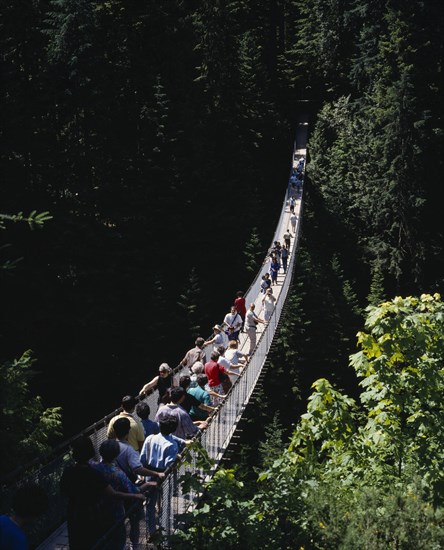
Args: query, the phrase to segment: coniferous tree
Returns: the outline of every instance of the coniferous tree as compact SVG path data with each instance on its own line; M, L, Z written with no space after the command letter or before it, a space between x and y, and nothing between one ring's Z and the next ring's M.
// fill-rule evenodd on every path
M59 196L69 196L79 209L81 203L89 203L94 183L94 155L96 147L95 124L96 99L98 94L98 76L100 65L96 43L96 31L95 4L90 2L66 0L51 0L44 31L48 37L47 58L50 65L49 76L53 81L55 100L52 108L56 125L58 152L61 156L62 164L59 171L65 175L62 189L56 189ZM68 187L68 194L63 190Z
M280 456L282 448L284 444L284 430L280 418L279 412L277 412L270 423L265 426L265 439L259 443L259 452L261 456L261 467L266 468L272 465L275 460Z
M2 6L1 37L2 55L0 61L2 76L0 110L2 119L0 157L2 177L1 196L2 209L6 211L30 210L34 208L48 209L48 204L43 205L39 191L47 173L47 165L51 163L50 155L47 155L45 149L52 141L48 127L49 120L48 113L48 82L44 75L45 69L45 53L46 39L42 34L41 29L45 15L46 2L27 2L20 4L13 2L5 2Z
M263 251L259 237L257 229L253 227L251 233L250 237L245 246L244 250L245 264L246 270L252 273L256 273L260 259L263 255Z
M378 306L385 298L384 283L384 278L380 267L378 263L374 263L372 267L372 278L370 287L370 291L367 298L368 305Z
M61 407L44 408L41 397L31 397L30 382L33 375L31 368L35 361L29 349L18 359L0 364L0 374L2 393L1 424L1 437L8 449L14 450L14 453L1 453L2 472L5 473L50 451L55 441L62 435L61 414Z
M223 113L227 118L229 109L235 108L237 92L239 88L238 63L238 22L237 18L239 5L235 3L224 3L219 0L212 2L204 0L193 15L194 23L198 38L197 47L199 51L201 61L199 66L197 79L203 85L207 98L207 108L212 112Z

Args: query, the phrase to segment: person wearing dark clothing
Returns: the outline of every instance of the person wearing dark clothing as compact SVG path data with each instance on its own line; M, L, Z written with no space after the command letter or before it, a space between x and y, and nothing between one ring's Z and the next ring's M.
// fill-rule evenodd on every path
M144 429L145 439L148 435L157 434L159 433L159 428L158 423L153 421L149 419L150 412L150 408L148 404L142 401L143 402L138 403L136 407L136 412L140 419Z
M277 280L278 272L280 268L280 264L276 256L275 255L272 259L270 266L271 283L272 285L276 285L277 284Z
M119 492L135 494L140 493L144 493L147 489L151 489L152 485L147 483L137 486L129 480L127 476L117 465L115 461L120 452L120 447L119 442L114 439L107 439L100 446L99 451L102 458L102 462L92 464L93 467L100 472L115 491ZM112 538L106 546L106 550L124 550L126 543L126 530L124 522L125 508L123 500L115 498L105 498L101 500L100 504L109 519L109 529L116 525L113 531Z
M287 247L283 247L282 252L281 258L282 260L282 265L284 273L288 272L287 271L288 261L288 255L289 255Z
M173 373L172 369L168 365L167 363L162 363L159 367L158 375L154 377L151 381L144 385L138 394L141 395L146 394L149 390L153 388L157 388L159 396L158 397L158 404L163 403L169 402L169 390L174 386Z
M12 513L9 515L0 515L0 550L29 550L28 542L23 528L47 510L48 506L48 497L42 488L33 483L27 483L19 488L14 495L12 502Z
M141 493L136 494L122 493L114 490L102 473L93 468L88 462L95 457L94 447L90 439L85 436L81 436L72 444L75 465L67 467L62 475L60 483L61 493L68 499L67 516L69 546L70 550L87 550L93 547L97 541L104 533L110 525L110 519L102 510L100 504L102 498L145 499Z

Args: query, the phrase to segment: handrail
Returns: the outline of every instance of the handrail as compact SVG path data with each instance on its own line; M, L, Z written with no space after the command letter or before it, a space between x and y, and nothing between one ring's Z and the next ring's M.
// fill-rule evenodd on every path
M209 420L207 429L198 436L217 466L253 391L275 333L291 281L300 229L300 216L291 252L289 257L287 275L284 279L271 319L260 335L254 352L247 367L235 381L227 396ZM45 488L49 494L58 495L58 486L63 469L70 460L69 446L80 435L88 435L92 440L96 451L106 436L106 426L110 419L119 413L121 409L116 409L75 436L54 448L53 452L45 457L46 461L39 469L26 473L26 479L32 478ZM167 534L176 528L176 517L194 503L197 494L182 494L177 479L190 467L181 462L176 465L162 483L161 490L162 512L160 516L160 524ZM259 294L263 267L268 256L266 255L253 281L244 295L247 303L254 302ZM54 497L54 506L50 514L53 530L64 521L64 509L62 496ZM25 468L34 467L42 462L40 457L2 479L2 489L11 491L14 483ZM277 227L272 240L272 245L279 237L286 209L289 187L286 191ZM149 404L152 412L157 411L157 389L151 389L142 400ZM182 372L183 367L179 365L173 369L175 378ZM296 146L295 141L292 158L292 167Z

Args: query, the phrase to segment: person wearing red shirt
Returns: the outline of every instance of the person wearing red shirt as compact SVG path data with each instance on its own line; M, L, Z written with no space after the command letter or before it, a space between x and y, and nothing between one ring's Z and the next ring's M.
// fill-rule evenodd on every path
M222 394L224 393L222 385L223 378L229 374L234 374L238 376L240 375L233 371L227 370L221 365L218 362L220 355L217 351L213 351L210 356L210 360L205 365L205 373L208 379L208 385L210 389L218 394ZM220 401L218 398L213 397L213 405L217 406Z
M241 328L242 332L244 330L244 326L246 313L246 304L244 296L244 294L241 290L236 293L237 298L234 301L234 305L242 319L242 324Z
M218 352L212 351L210 356L210 360L205 365L205 373L208 379L208 384L210 388L214 391L218 393L223 393L222 388L220 387L218 390L218 386L221 386L222 380L223 376L227 374L227 372L224 367L217 362L220 356Z

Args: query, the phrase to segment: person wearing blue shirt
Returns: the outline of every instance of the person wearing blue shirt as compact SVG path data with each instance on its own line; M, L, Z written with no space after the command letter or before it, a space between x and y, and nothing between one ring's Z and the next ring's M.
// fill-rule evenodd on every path
M46 511L48 504L48 499L46 493L40 487L33 483L29 483L19 488L15 494L12 503L13 513L10 515L0 515L0 546L1 550L28 550L28 540L22 528Z
M272 255L272 260L270 266L270 273L271 277L272 285L277 285L277 278L280 267L280 264L276 255L274 255L273 257Z
M158 423L149 419L150 412L150 408L147 403L142 401L142 402L138 403L136 407L136 412L140 419L144 429L145 438L150 435L159 433L159 427Z
M99 450L102 460L100 463L91 463L92 467L99 471L105 478L114 490L126 495L126 501L132 504L131 497L143 500L143 496L139 493L143 493L149 489L151 484L147 483L137 487L116 464L115 460L120 453L120 444L114 439L108 439L101 443ZM121 498L102 498L99 505L108 519L108 527L110 528L115 525L112 537L112 548L115 550L124 550L126 543L126 532L125 525L123 521L125 514L124 500Z
M178 418L166 411L159 414L159 421L160 433L148 436L145 441L141 450L140 459L143 465L151 470L158 472L163 472L175 462L179 454L185 447L188 442L172 434L177 429L178 423ZM158 488L153 488L149 494L146 507L147 524L147 528L150 535L156 531L156 504L158 496Z

